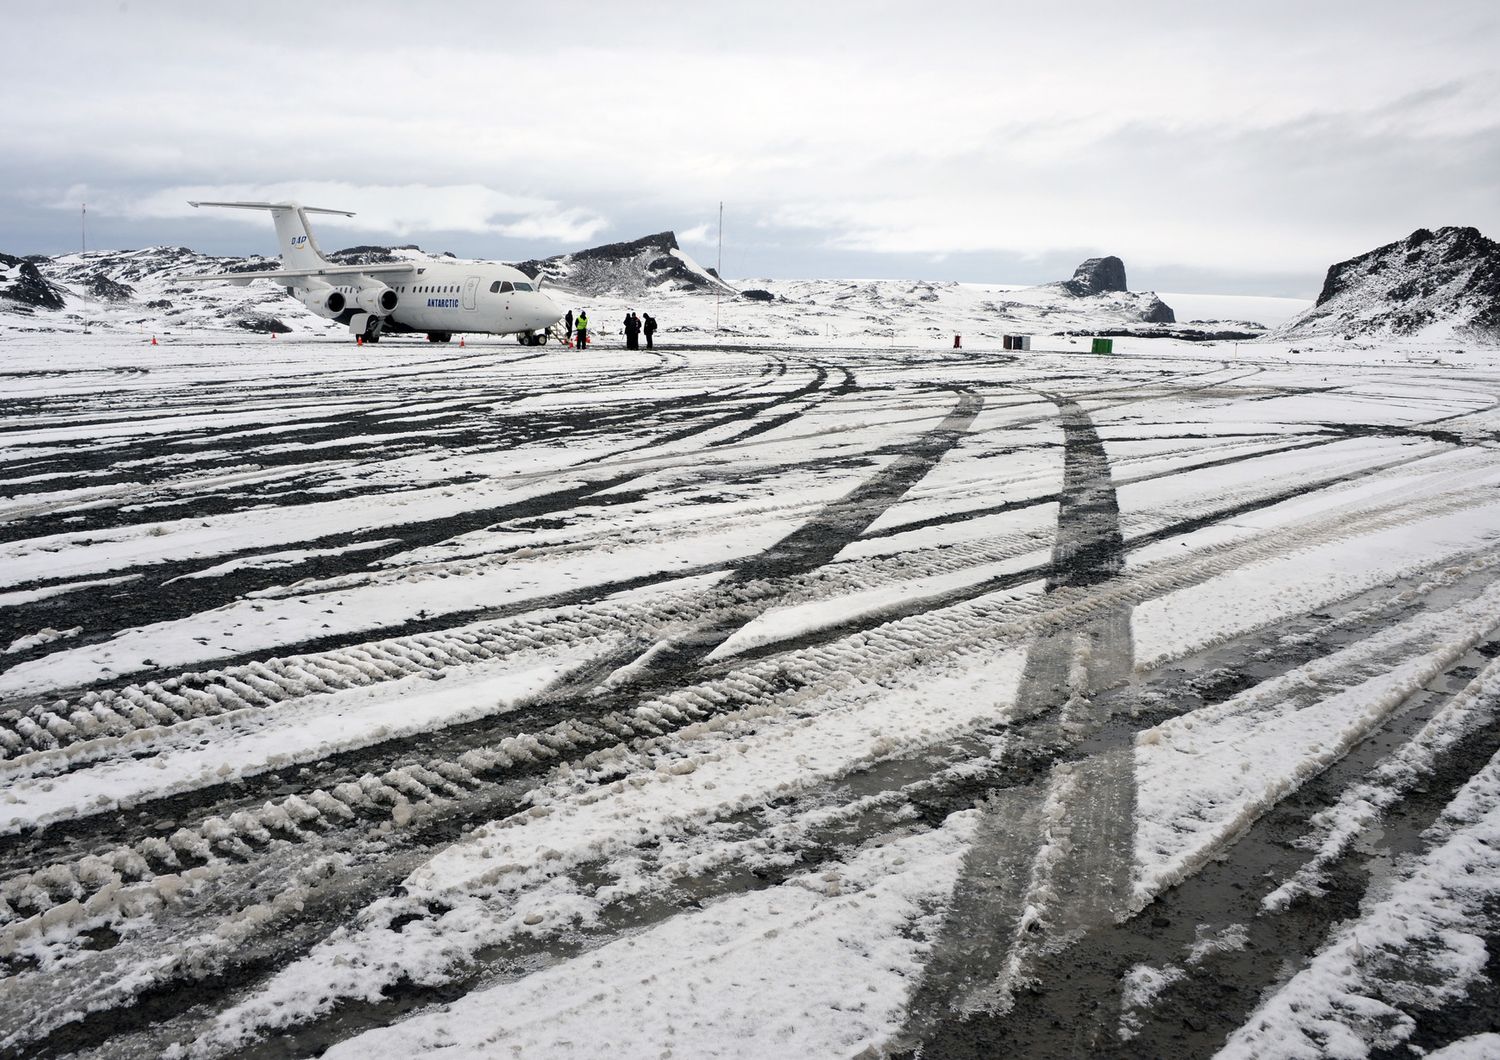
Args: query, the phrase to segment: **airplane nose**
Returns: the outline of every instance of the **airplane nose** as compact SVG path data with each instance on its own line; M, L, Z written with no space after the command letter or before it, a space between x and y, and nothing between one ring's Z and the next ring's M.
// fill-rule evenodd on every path
M548 296L538 292L536 296L539 304L535 307L536 315L536 322L533 326L537 329L543 329L561 320L564 314Z

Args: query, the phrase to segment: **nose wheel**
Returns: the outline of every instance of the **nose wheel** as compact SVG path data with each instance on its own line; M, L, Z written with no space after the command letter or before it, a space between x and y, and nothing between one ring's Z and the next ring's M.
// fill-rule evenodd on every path
M353 314L349 319L348 324L350 335L366 343L374 343L378 342L383 331L385 317L379 315L360 312Z

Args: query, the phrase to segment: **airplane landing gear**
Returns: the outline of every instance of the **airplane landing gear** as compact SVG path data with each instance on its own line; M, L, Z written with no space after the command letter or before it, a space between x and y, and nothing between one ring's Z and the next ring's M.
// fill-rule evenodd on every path
M446 343L451 342L452 334L445 332L431 332L427 334L427 340L431 343Z
M517 340L520 344L528 346L539 346L544 344L547 337L545 333L518 333Z
M367 343L375 343L379 341L383 329L384 317L377 315L365 313L356 313L349 319L349 328L352 335Z

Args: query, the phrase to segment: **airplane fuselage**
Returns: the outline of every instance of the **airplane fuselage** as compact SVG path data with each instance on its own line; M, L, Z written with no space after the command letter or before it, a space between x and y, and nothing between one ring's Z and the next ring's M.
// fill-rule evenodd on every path
M534 282L517 268L492 263L413 263L411 275L389 278L385 281L398 298L395 309L385 317L385 330L394 332L524 334L539 332L558 321L561 316L552 300L537 290ZM344 294L352 303L358 284L331 283L332 288ZM292 287L294 295L308 288Z

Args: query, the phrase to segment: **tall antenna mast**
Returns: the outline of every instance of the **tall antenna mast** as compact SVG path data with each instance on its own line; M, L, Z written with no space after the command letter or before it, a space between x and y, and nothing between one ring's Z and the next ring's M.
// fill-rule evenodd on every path
M720 328L720 321L719 316L723 282L722 271L722 237L723 215L723 203L722 200L719 204L718 233L718 244L716 268L716 273L719 283L716 287L716 306L715 329L717 334Z
M85 259L86 255L86 202L81 203L80 226L80 265L86 269ZM88 323L88 316L89 302L87 282L85 278L84 289L83 334L89 334Z

